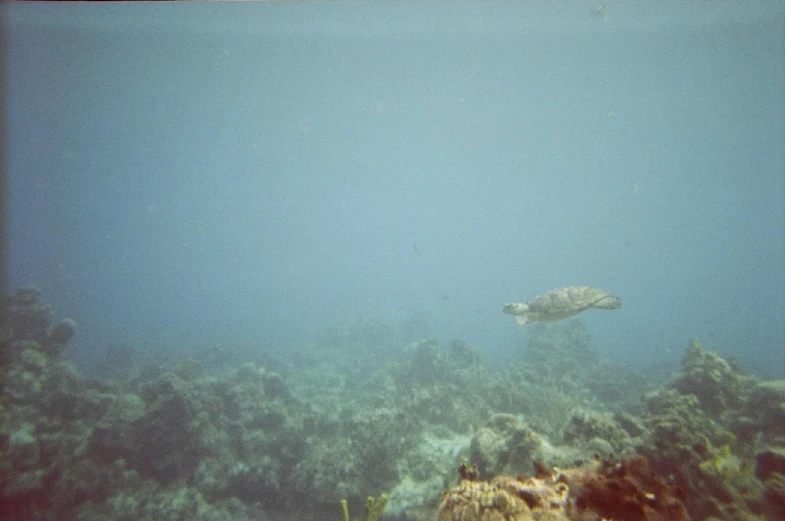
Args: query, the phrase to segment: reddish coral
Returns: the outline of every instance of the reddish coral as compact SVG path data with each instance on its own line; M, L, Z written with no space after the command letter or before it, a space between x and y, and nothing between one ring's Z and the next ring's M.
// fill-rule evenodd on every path
M577 520L612 519L623 519L627 521L684 521L689 518L680 498L680 492L677 488L667 485L650 467L645 457L639 456L615 464L604 461L598 462L596 471L592 473L581 472L575 479L567 473L567 480L571 485L571 503L573 507L572 518Z
M523 521L546 519L556 521L600 521L604 519L615 519L627 521L689 521L688 516L678 489L666 483L651 469L645 457L636 457L616 463L599 460L585 466L564 471L550 470L540 464L535 464L536 476L514 478L507 476L498 476L487 482L465 480L445 494L438 516L438 521L490 521L494 520Z

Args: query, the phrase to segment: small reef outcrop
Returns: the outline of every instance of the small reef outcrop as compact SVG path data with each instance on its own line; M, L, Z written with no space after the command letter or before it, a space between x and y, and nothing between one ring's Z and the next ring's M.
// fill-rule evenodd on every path
M5 335L6 347L4 354L6 364L26 346L35 348L44 352L49 356L56 357L60 355L76 332L77 324L73 319L65 318L53 324L52 319L52 306L38 302L41 292L38 288L30 286L18 289L5 299Z

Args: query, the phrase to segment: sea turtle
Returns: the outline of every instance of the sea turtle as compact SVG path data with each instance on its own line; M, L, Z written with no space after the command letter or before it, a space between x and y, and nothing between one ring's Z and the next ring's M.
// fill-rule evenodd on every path
M590 308L611 309L617 309L621 307L621 299L606 290L584 286L572 286L552 290L537 296L527 303L508 303L503 308L504 312L515 316L517 322L523 327L532 322L552 322L570 317Z

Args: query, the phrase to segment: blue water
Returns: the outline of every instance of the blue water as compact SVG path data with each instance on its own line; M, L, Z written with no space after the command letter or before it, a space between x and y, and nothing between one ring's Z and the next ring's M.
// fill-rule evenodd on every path
M305 2L260 4L5 5L9 248L9 286L36 285L43 291L42 299L80 324L72 347L84 355L118 343L186 349L208 343L248 342L282 351L335 323L366 316L396 327L415 313L427 317L435 337L467 339L493 359L509 358L527 335L500 307L561 285L591 285L611 289L625 301L621 311L590 311L581 315L605 357L644 362L680 359L689 338L783 374L785 277L783 247L785 35L782 2L658 2L396 3Z

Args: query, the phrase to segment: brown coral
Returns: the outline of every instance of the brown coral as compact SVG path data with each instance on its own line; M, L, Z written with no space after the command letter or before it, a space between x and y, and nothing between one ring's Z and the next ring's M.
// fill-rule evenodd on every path
M746 400L749 394L756 383L755 378L743 374L735 362L722 356L714 350L705 348L701 342L696 339L691 339L683 363L683 372L670 384L683 395L694 394L698 399L702 409L708 413L714 420L722 420L735 414Z
M562 514L568 491L567 485L537 478L515 478L508 476L498 476L489 482L464 480L445 494L437 516L437 521L525 521L537 519L568 520ZM550 517L543 517L544 513L554 514Z
M437 517L438 521L597 521L604 519L622 519L626 521L687 521L689 517L676 489L668 485L653 472L645 458L637 457L617 463L596 461L589 465L564 471L550 471L539 465L535 477L523 477L497 476L489 482L464 480L444 495Z
M571 485L570 505L572 509L571 519L579 520L620 519L627 521L686 521L689 517L681 499L681 491L667 484L655 474L644 457L638 456L615 464L605 461L601 461L594 472L574 474L574 471L565 473L566 479Z

